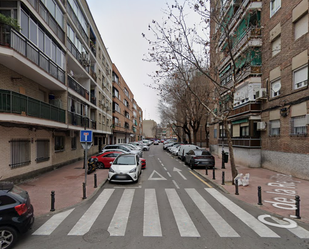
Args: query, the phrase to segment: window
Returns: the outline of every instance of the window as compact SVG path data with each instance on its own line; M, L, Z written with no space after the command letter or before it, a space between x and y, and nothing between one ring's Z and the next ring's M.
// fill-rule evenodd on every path
M12 140L10 141L11 145L11 164L9 165L11 168L15 168L27 165L29 165L31 161L30 158L31 158L30 147L30 140Z
M270 17L271 17L280 9L281 5L281 0L271 0L270 3Z
M242 126L240 127L241 137L248 137L249 135L249 126Z
M292 117L291 120L291 126L290 124L291 130L291 135L302 135L307 134L306 117L306 115L304 115L302 116Z
M280 95L281 81L282 80L278 79L272 82L271 83L271 95L272 99L274 97L276 97Z
M21 32L24 36L28 38L29 36L29 18L27 14L22 10L21 13Z
M37 34L38 28L36 23L31 19L30 20L30 39L36 46L37 44L37 37L38 39Z
M127 97L129 97L129 93L127 89L125 88L124 87L124 92Z
M273 39L271 46L272 44L272 57L281 52L281 36L277 37L274 41Z
M57 151L63 151L64 149L65 141L65 137L63 136L55 136L55 145L54 150Z
M308 16L307 14L305 15L297 21L295 22L294 27L294 36L295 40L296 40L308 32Z
M119 91L118 90L114 88L114 97L120 98L119 97Z
M37 155L36 162L39 162L48 161L50 157L49 156L49 140L45 139L47 140L38 140L36 141L37 151Z
M308 78L308 65L306 65L306 66L296 70L293 73L293 81L294 89L298 89L307 86Z
M12 198L8 196L4 195L0 197L0 206L4 206L16 203L16 201Z
M114 103L115 111L119 112L120 114L121 110L121 109L117 103Z
M269 123L269 136L279 136L280 134L280 120L271 120Z

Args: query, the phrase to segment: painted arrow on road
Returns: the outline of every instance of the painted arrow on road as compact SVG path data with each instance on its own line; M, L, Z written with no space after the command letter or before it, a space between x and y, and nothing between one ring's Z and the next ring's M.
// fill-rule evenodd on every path
M181 177L185 180L187 180L185 176L182 175L181 170L175 167L174 167L173 171L175 171L179 173Z

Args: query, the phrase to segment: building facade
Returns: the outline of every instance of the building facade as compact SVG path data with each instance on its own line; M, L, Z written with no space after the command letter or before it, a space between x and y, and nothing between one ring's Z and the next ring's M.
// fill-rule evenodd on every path
M24 176L36 172L63 165L83 158L84 151L80 143L80 131L85 129L93 131L93 144L88 153L93 154L100 151L104 145L110 143L112 132L112 62L108 53L85 0L24 0L20 1L0 1L0 13L8 18L17 20L19 27L6 22L0 24L0 132L2 136L0 145L3 155L0 170L2 179Z
M111 142L114 144L119 143L127 143L132 141L136 141L140 140L143 127L141 122L142 118L142 114L141 109L137 104L134 98L134 96L129 87L121 75L115 64L113 64L113 73L112 71L113 84L113 138Z
M143 135L145 139L154 139L156 136L156 131L157 123L153 120L143 120Z
M306 165L309 161L308 147L309 141L307 134L308 116L308 16L308 1L302 0L292 1L270 0L263 1L253 0L212 0L211 4L218 7L218 14L222 23L228 27L229 33L221 32L222 26L212 23L211 28L211 35L218 38L217 42L211 45L213 50L212 61L218 64L218 70L217 74L221 84L230 88L234 83L235 89L232 109L229 114L228 121L232 139L235 162L250 167L263 167L294 176L309 179L309 169ZM227 145L224 129L221 123L212 120L210 131L210 142L212 150L220 155L223 146ZM232 80L233 67L235 67L236 81ZM230 41L232 45L227 53L227 41ZM231 54L236 63L231 62ZM221 107L216 105L214 110Z

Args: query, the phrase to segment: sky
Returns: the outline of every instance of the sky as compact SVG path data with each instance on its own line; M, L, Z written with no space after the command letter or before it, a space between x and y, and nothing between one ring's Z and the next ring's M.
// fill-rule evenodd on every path
M148 42L142 37L142 33L148 33L148 25L154 20L161 21L164 15L162 10L166 9L166 3L175 3L171 0L87 0L90 10L112 61L116 66L127 84L131 90L137 103L143 109L143 118L148 120L151 119L155 121L159 124L161 122L158 110L158 104L159 98L156 91L146 86L154 82L149 75L156 71L156 65L142 60L148 52Z

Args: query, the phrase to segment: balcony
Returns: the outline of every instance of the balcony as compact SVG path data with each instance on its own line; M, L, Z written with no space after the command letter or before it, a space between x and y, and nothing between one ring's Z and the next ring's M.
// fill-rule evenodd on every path
M15 50L44 70L52 76L64 84L65 82L65 74L64 70L60 68L57 64L50 59L41 51L35 46L24 36L13 29L6 25L0 24L0 45L9 47Z
M0 113L6 113L19 114L25 116L35 117L50 120L57 122L66 123L65 114L65 110L49 104L21 94L12 91L4 90L0 90Z
M254 102L250 102L245 105L243 105L234 109L230 112L229 118L235 117L238 116L245 114L254 113L260 113L261 111L261 104L259 103Z
M88 91L74 79L72 77L68 76L68 84L69 88L70 88L79 94L86 99L89 100L89 91Z
M86 117L79 114L68 111L68 123L75 126L79 126L82 127L87 128L91 127L89 125L89 118Z

